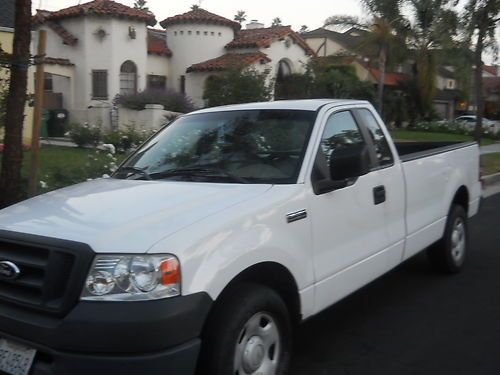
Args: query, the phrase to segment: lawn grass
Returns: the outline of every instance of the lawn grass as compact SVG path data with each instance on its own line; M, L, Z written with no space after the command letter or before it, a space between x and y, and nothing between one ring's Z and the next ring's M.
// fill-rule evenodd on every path
M48 184L48 189L41 189L41 192L64 186L91 178L95 178L100 176L104 173L110 173L108 169L102 167L110 164L111 160L108 156L108 152L98 151L92 149L52 146L43 145L40 152L40 158L38 176L38 180ZM31 152L24 152L21 174L26 182L28 178L29 168L31 158ZM124 155L114 155L117 164L123 160ZM96 168L91 168L93 164ZM0 153L0 162L2 156ZM86 175L90 173L94 175Z
M481 156L481 170L483 175L485 176L497 173L500 173L500 151L499 153L495 153L485 154Z
M456 134L445 133L427 132L421 131L401 130L392 130L391 133L392 136L395 141L474 141L472 136ZM483 138L480 145L488 145L494 143L491 139Z

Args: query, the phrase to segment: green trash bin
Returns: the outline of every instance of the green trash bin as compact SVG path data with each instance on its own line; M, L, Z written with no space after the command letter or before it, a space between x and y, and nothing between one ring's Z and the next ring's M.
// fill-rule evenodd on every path
M48 126L49 114L49 110L47 109L43 109L41 118L40 131L40 137L43 138L47 138L48 136Z

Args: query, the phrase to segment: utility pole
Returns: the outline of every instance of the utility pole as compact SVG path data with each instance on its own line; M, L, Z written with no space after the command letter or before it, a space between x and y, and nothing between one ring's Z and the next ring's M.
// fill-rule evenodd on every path
M37 55L35 58L36 69L35 82L35 103L32 130L31 155L31 160L29 174L29 186L28 193L30 197L34 196L37 192L38 178L37 179L40 151L40 125L43 106L44 84L44 63L46 47L46 30L39 30L38 35L38 42Z

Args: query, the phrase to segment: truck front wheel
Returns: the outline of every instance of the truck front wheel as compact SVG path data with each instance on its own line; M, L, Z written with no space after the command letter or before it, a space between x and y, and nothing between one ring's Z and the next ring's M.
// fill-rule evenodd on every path
M288 310L282 298L273 289L257 284L242 284L235 288L214 306L204 339L199 369L199 374L219 375L248 375L252 374L267 375L282 375L286 373L290 358L292 330Z
M442 272L449 273L457 273L462 269L465 260L468 243L467 215L463 207L454 203L450 209L443 238L428 249L428 255L432 265Z

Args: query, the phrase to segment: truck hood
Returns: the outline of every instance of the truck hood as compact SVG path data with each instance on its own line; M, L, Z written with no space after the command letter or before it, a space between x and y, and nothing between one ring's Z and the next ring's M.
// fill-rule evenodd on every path
M88 244L97 252L130 253L143 253L160 240L182 229L231 206L253 198L267 191L272 185L201 183L191 183L171 181L151 181L121 180L108 178L87 182L45 194L25 201L0 211L0 229L76 241Z

